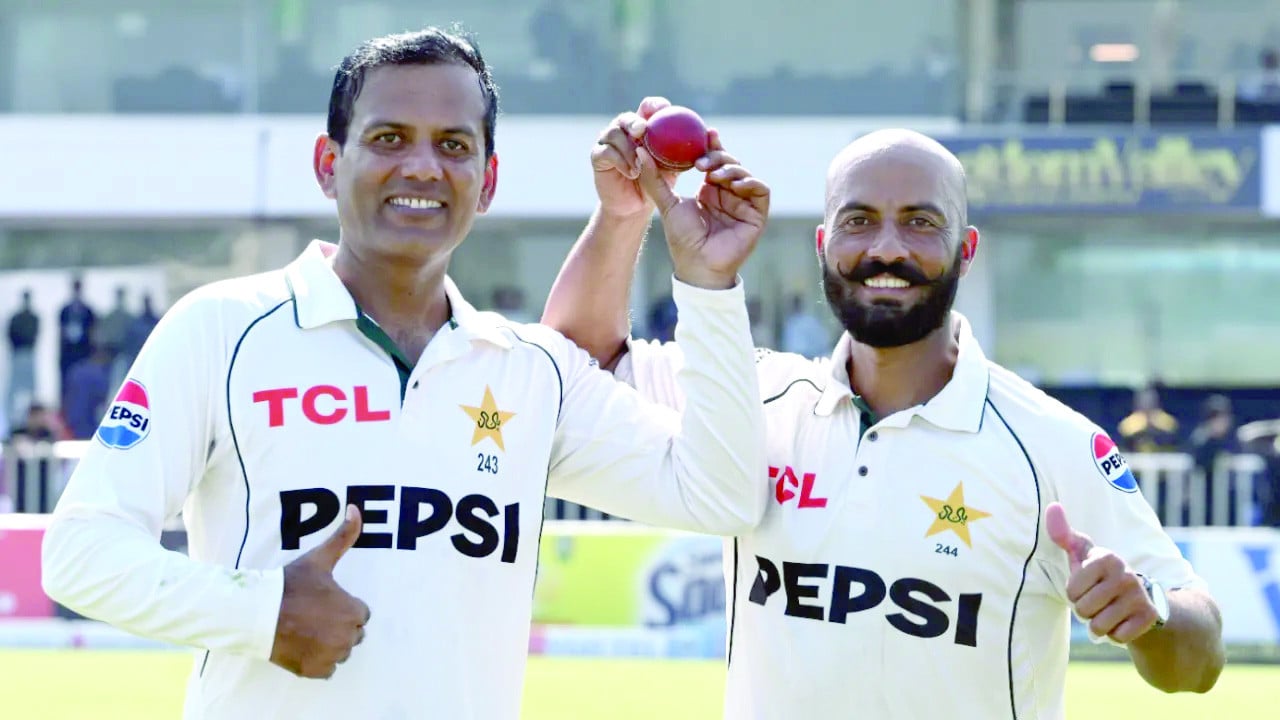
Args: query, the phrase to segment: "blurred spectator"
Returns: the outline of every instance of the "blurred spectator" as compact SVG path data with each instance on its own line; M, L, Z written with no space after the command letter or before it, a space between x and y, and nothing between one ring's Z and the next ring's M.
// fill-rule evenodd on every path
M89 357L92 351L91 336L96 320L95 312L82 299L83 288L81 278L75 277L72 281L72 299L60 309L59 318L60 351L59 358L60 380L60 389L64 399L63 406L66 406L65 398L69 372L73 366Z
M40 443L50 443L65 439L66 435L55 412L47 408L43 404L33 400L27 407L24 419L6 437L6 445L0 448L0 454L13 451L18 458L23 457L34 450L33 445ZM12 512L16 498L11 499L11 495L19 494L12 483L17 483L22 476L20 470L13 478L5 477L5 472L10 469L10 462L0 463L0 513Z
M22 291L22 304L20 310L10 318L8 326L8 337L11 349L10 358L10 373L5 415L15 421L26 414L28 404L32 402L35 390L35 367L34 350L39 331L39 319L32 309L32 294L30 288Z
M1241 451L1236 439L1236 427L1231 402L1226 396L1214 394L1205 400L1202 410L1202 419L1192 431L1190 439L1191 452L1198 472L1202 473L1206 483L1207 506L1212 514L1215 501L1216 468L1220 457ZM1238 520L1234 515L1234 488L1230 488L1230 496L1216 501L1229 503L1228 523L1236 524ZM1193 519L1196 523L1211 522L1211 517Z
M1210 469L1219 455L1239 452L1236 440L1234 416L1230 399L1223 395L1214 394L1206 399L1203 406L1202 419L1193 430L1190 437L1191 451L1196 461L1197 468Z
M74 439L88 439L93 436L105 412L112 390L110 386L112 357L106 346L95 342L92 354L72 367L68 374L63 410L68 429Z
M820 319L806 308L803 297L797 294L790 297L788 303L788 313L783 323L780 350L799 354L808 358L816 358L826 356L832 351L830 335Z
M1268 49L1263 52L1261 58L1261 70L1257 74L1241 83L1236 94L1242 99L1251 101L1280 102L1280 52L1274 49Z
M538 318L533 317L526 308L524 293L520 288L512 286L499 286L492 292L492 305L494 310L513 322L522 323L538 323Z
M122 352L128 353L136 357L143 345L158 322L159 318L155 311L150 294L144 294L142 301L142 310L132 321L126 334Z
M63 438L63 432L56 415L42 404L38 402L32 402L28 407L23 423L15 427L10 435L11 440L24 440L32 442L53 442Z
M580 59L576 55L575 49L578 33L561 0L546 0L530 15L529 30L533 40L536 57L550 64L553 73L561 73L574 66Z
M1280 528L1280 434L1273 437L1267 452L1262 453L1265 463L1265 471L1262 478L1262 483L1257 492L1260 514L1259 522L1261 525Z
M763 308L763 303L757 295L747 299L747 308L753 340L756 347L769 348L776 348L776 335L773 326Z
M530 83L530 92L518 103L525 111L546 112L586 112L598 110L602 103L610 102L621 78L616 63L618 38L603 33L589 23L583 24L575 21L563 0L546 0L531 12L528 27L534 55L524 68L524 76ZM631 22L623 17L617 19L617 28L625 34Z
M654 302L649 311L648 324L648 335L649 339L667 342L674 340L674 329L677 317L677 310L673 298L668 295Z
M1134 411L1120 421L1118 428L1118 443L1125 452L1175 452L1179 450L1178 423L1176 419L1161 408L1157 388L1153 385L1149 385L1135 392Z
M1241 445L1243 451L1256 454L1264 460L1264 469L1259 477L1255 492L1259 515L1257 519L1260 525L1280 528L1280 420L1253 422L1237 431L1237 438ZM1254 431L1247 432L1247 428Z
M115 305L99 324L100 331L99 336L106 350L111 353L113 358L121 349L133 317L126 308L125 303L127 288L122 285L116 288Z
M153 309L151 296L145 293L142 300L142 311L131 319L125 333L123 343L112 364L112 372L109 385L113 388L119 388L123 382L136 357L158 321L158 317Z

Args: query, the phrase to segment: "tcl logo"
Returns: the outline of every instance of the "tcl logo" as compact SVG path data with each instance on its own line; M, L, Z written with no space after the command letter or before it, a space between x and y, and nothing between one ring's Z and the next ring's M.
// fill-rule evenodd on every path
M350 406L346 405L349 397L343 389L330 385L318 385L302 391L298 388L282 388L257 391L253 393L253 403L267 403L269 427L283 426L286 422L286 408L295 404L287 401L297 400L301 394L301 410L304 417L313 424L330 425L343 421L351 413L355 422L377 422L391 420L391 410L371 410L367 386L357 386L353 388Z
M782 468L772 466L768 467L770 479L775 479L775 497L777 502L783 505L792 500L798 498L798 508L824 508L827 504L827 498L814 497L813 493L816 477L815 473L806 473L798 477L795 471L789 466Z

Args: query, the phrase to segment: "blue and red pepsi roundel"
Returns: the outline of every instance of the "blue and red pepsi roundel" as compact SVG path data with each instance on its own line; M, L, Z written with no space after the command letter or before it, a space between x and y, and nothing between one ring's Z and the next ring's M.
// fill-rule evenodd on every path
M97 439L108 447L118 449L128 449L138 444L149 434L151 418L148 395L143 385L132 379L126 379L109 408L96 433Z
M1123 456L1119 451L1114 441L1106 434L1098 432L1092 435L1092 450L1095 464L1105 479L1114 487L1125 492L1132 493L1138 491L1138 485L1136 479Z

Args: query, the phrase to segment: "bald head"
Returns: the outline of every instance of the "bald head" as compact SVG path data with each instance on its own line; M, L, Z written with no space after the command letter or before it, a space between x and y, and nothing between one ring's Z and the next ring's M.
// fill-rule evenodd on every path
M954 302L960 280L969 268L978 244L978 230L967 226L964 171L958 159L938 142L918 133L902 130L884 130L863 136L842 150L831 163L827 177L826 207L823 225L817 229L816 244L826 297L836 316L855 341L874 348L898 347L918 342L933 333L949 331L946 322Z
M926 202L939 205L948 217L949 225L960 227L967 225L967 207L965 173L962 165L956 156L935 140L915 131L900 129L888 129L873 132L859 138L842 149L831 162L827 171L825 214L828 224L840 208L851 202L865 202L864 198L856 197L871 186L889 184L893 188L881 187L901 202L918 204Z

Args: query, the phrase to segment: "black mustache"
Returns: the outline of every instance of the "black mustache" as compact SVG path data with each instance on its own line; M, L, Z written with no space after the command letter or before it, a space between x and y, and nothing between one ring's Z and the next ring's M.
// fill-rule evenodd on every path
M907 281L914 285L926 285L932 282L921 270L904 262L889 264L874 260L864 262L847 271L838 264L836 270L841 277L850 282L860 283L882 274L886 274Z

